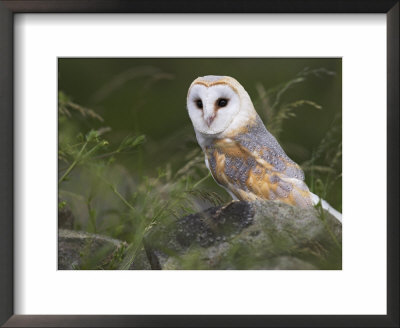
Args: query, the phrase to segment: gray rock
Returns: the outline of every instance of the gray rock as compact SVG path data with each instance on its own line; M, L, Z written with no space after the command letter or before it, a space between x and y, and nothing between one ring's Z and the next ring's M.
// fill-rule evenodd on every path
M341 269L342 256L341 245L341 237L342 227L340 222L326 212L320 212L313 208L307 209L299 209L286 204L271 201L255 202L234 201L225 206L211 208L203 212L187 216L178 220L171 220L165 224L160 224L152 229L144 238L144 244L152 269L282 269L286 270L307 269Z
M84 269L115 269L122 258L127 245L125 242L117 240L104 236L83 232L64 229L59 229L58 234L58 269L61 270Z

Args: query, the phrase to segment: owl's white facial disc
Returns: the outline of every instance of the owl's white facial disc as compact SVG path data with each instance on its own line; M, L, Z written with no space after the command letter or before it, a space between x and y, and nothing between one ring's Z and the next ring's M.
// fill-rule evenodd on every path
M202 84L194 84L190 89L187 100L187 107L189 115L196 130L204 134L214 135L222 132L226 130L240 110L240 99L238 94L227 84L217 84L209 86L206 86Z

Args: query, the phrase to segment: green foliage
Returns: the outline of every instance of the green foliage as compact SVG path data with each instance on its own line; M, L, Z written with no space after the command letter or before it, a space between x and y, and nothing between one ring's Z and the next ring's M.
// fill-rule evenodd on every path
M65 201L62 201L58 203L58 209L60 210L64 209L67 204Z
M173 172L169 164L158 168L155 176L129 176L122 166L118 164L118 156L125 153L137 155L140 148L144 145L146 140L144 135L124 137L118 146L113 146L106 138L106 134L111 129L103 128L96 130L91 129L83 136L80 132L76 138L76 142L70 143L64 141L70 139L63 135L63 127L74 123L72 115L66 114L65 109L59 110L60 116L59 164L64 167L60 170L59 186L60 196L71 204L75 216L79 221L75 227L94 233L100 233L126 241L130 244L118 258L113 260L111 268L128 269L134 261L138 250L142 247L142 236L160 221L172 216L177 218L183 215L196 212L204 206L218 205L224 201L223 197L211 190L201 189L201 183L210 177L204 165L204 158L198 149L189 153L186 157L186 164ZM80 269L94 269L103 268L102 263L109 250L105 249L90 259L82 253L82 264ZM65 106L65 94L59 93L64 98L59 102L59 106ZM62 200L60 207L65 206L66 202ZM69 121L62 120L63 116L67 116Z
M323 107L311 100L302 99L289 102L285 102L285 96L291 89L296 87L299 84L307 83L307 77L311 75L316 75L318 76L322 74L333 75L336 73L323 69L316 69L310 70L307 68L298 73L296 77L288 81L266 90L262 84L258 83L256 87L259 97L256 102L257 109L264 122L266 122L266 127L272 135L279 139L285 120L296 117L295 110L303 108L307 106L319 110Z
M311 191L323 198L329 200L336 205L337 210L341 211L341 189L342 167L342 139L341 120L339 116L333 123L323 139L320 142L312 154L311 158L301 164L302 168L309 177L308 182ZM330 200L329 196L337 196L332 201ZM336 190L336 195L331 192Z
M84 117L87 117L95 119L101 122L105 121L104 120L100 115L93 110L79 105L73 102L72 102L71 98L67 96L64 92L60 91L59 90L58 97L58 107L59 115L64 116L70 117L73 116L71 112L76 111L81 115Z

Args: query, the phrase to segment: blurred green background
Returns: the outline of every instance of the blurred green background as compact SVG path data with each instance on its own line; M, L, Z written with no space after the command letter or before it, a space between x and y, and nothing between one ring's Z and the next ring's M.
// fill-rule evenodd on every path
M197 76L212 75L227 75L236 78L248 92L258 113L290 157L303 167L310 189L324 198L340 211L342 203L341 160L342 60L337 58L131 58L60 58L58 63L59 115L59 174L61 178L73 166L65 178L59 184L59 196L63 203L69 205L77 219L74 224L76 229L99 232L133 243L142 229L147 229L163 215L156 217L153 207L167 208L178 216L188 212L196 211L216 203L229 201L229 196L207 174L203 157L197 144L192 126L186 110L186 94L191 83ZM90 130L100 131L79 155ZM184 198L194 199L189 207ZM81 156L94 146L93 153ZM132 223L140 215L140 223ZM175 202L171 201L174 196L180 198ZM165 217L171 213L163 211Z

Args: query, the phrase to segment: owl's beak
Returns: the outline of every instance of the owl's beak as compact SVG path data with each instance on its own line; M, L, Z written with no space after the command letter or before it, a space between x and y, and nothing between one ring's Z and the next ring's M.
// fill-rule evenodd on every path
M214 112L212 115L208 116L205 120L208 127L210 127L210 126L214 120L216 116L216 115Z

